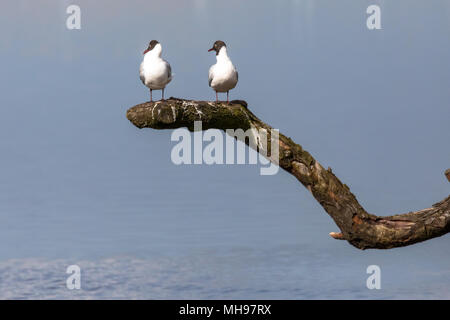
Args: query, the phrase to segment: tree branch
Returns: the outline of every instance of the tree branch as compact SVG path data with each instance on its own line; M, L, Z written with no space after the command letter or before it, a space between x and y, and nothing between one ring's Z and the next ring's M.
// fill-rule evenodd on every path
M428 208L414 212L382 217L367 213L350 191L349 187L341 182L333 173L331 168L325 169L305 150L289 138L280 133L279 138L279 166L297 178L311 193L335 222L342 232L329 234L335 239L346 240L354 246L360 249L376 248L385 249L409 245L443 235L450 231L450 196ZM143 103L128 109L127 118L138 128L170 129L185 127L193 132L194 126L194 121L202 121L202 130L213 128L224 130L229 129L265 129L270 132L271 127L259 119L247 109L247 102L235 100L228 104L203 101L194 101L171 98L169 100ZM450 179L450 169L445 174Z

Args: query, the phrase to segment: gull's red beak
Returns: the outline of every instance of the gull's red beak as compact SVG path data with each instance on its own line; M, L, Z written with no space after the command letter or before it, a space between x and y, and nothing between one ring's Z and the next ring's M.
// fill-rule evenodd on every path
M147 48L143 53L144 56L149 50Z
M214 48L212 48L207 51L210 52L214 50Z

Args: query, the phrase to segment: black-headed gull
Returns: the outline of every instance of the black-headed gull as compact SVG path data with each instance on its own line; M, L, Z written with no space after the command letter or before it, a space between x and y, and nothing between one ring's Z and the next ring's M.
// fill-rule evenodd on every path
M150 89L150 101L152 101L152 90L162 90L162 100L164 100L164 89L168 83L172 80L172 76L171 67L168 62L161 58L162 48L161 44L157 40L152 40L149 44L147 49L143 52L144 56L143 60L140 66L140 78L144 85Z
M226 45L223 41L217 40L214 44L212 48L207 51L215 51L216 55L217 63L210 67L209 72L209 86L215 90L216 94L216 102L218 102L218 92L227 92L227 103L229 103L229 90L234 89L238 81L238 73L235 67L230 59L227 54L227 49Z

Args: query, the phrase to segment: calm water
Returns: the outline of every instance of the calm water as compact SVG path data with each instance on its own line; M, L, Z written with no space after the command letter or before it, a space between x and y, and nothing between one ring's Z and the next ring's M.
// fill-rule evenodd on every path
M442 174L449 164L450 79L450 4L446 1L330 1L308 0L272 2L256 1L157 1L116 2L77 1L82 13L81 30L68 31L65 27L67 1L4 1L0 23L2 65L0 106L0 298L235 298L288 299L311 298L450 298L450 240L449 235L409 247L385 251L360 251L327 235L338 228L311 196L292 176L280 171L276 176L260 176L256 165L212 166L174 166L170 159L170 131L137 130L125 118L126 109L148 99L148 90L139 82L138 67L148 40L157 39L163 44L163 56L170 62L176 77L166 90L167 96L213 100L214 94L207 84L207 71L216 58L206 51L217 38L227 42L230 55L240 72L240 82L230 97L248 101L250 110L307 148L325 166L329 166L349 186L366 209L381 216L425 208L449 195L450 185ZM382 7L382 30L369 31L365 24L367 5L376 3ZM72 291L65 287L67 265L78 264L82 272L82 290ZM382 290L366 289L366 267L379 264L382 272Z

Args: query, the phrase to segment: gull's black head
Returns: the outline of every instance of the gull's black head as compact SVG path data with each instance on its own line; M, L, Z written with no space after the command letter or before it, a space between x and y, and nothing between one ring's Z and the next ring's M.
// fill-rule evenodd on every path
M208 50L208 52L213 51L217 52L216 53L217 56L219 52L222 47L226 47L226 45L223 41L219 40L216 40L212 48Z
M160 43L156 40L151 40L149 43L148 48L142 53L145 54L153 49L154 49L154 47L158 44Z

